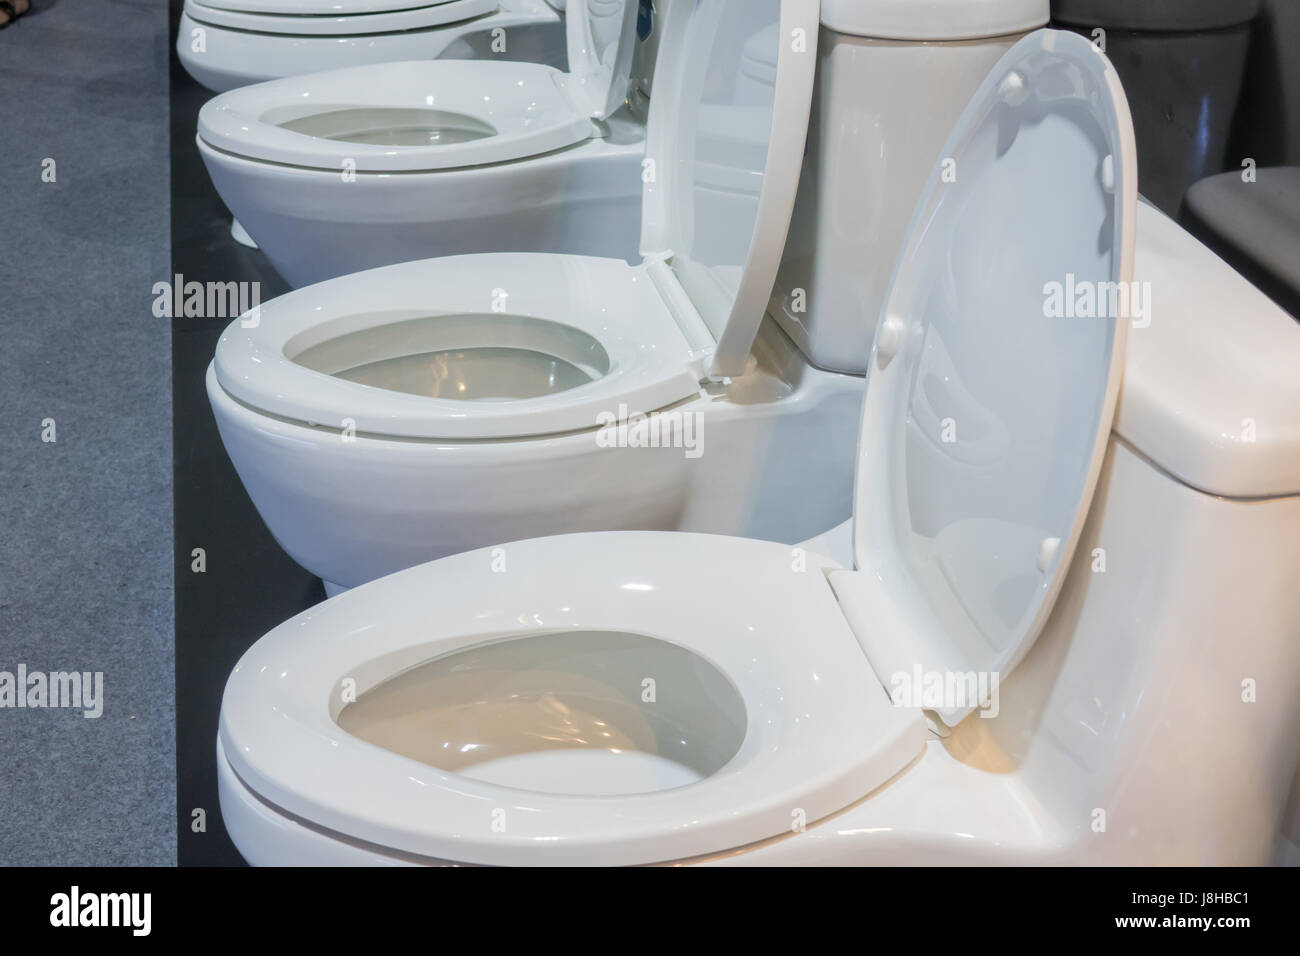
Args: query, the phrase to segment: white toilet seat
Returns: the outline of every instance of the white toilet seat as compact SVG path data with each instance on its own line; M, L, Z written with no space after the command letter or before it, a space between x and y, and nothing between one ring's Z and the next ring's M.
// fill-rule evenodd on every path
M806 571L793 572L791 547L724 537L629 532L535 540L507 546L508 575L494 573L492 551L473 552L409 570L360 588L285 623L251 648L229 679L223 704L220 741L236 775L258 797L317 826L407 853L471 863L638 864L715 852L780 835L841 809L897 773L923 749L924 730L918 712L894 707L872 672L824 579L830 560L808 555ZM436 769L352 737L336 724L340 682L352 676L360 692L419 663L496 639L579 630L635 632L683 647L716 666L735 686L747 709L743 744L723 769L690 786L619 797L571 795L519 790Z
M485 61L414 61L378 64L283 79L232 90L207 104L200 112L198 137L213 147L248 159L339 172L349 168L363 172L429 171L508 162L565 148L589 139L596 132L592 122L563 91L566 74L541 64ZM431 125L463 124L477 132L467 141L416 146L376 145L294 131L280 124L337 110L407 110L425 112Z
M186 0L185 11L195 22L224 28L272 34L299 36L351 36L387 33L443 26L492 13L498 6L497 0L365 0L345 5L324 0L270 0L264 3L246 0Z
M593 120L606 120L624 104L631 81L637 5L633 0L585 0L565 15L570 73L535 63L489 60L396 62L297 76L231 91L211 101L200 110L198 138L210 146L251 160L341 172L431 171L503 163L562 149L600 134ZM382 139L397 130L413 128L426 143L374 143L358 137L357 125ZM424 9L365 15L367 19L398 18L425 14ZM345 32L358 33L358 24L349 23ZM429 7L435 14L453 4ZM398 29L412 29L426 24L411 23ZM327 18L296 17L314 22Z
M689 344L656 291L644 265L636 268L620 260L520 253L465 256L404 263L307 287L261 306L260 322L248 329L237 321L222 335L214 364L221 386L236 399L266 414L338 428L348 418L360 433L430 439L500 439L595 429L599 413L618 413L621 404L630 412L649 413L699 393L697 377L689 372ZM589 383L556 394L499 402L470 402L408 394L351 382L294 362L305 350L346 335L431 316L466 318L440 338L403 337L381 354L371 351L336 360L337 371L396 355L506 345L537 350L579 365L579 356L559 353L556 343L576 341L596 344L600 364ZM542 320L532 340L517 318ZM508 341L497 334L497 323L513 321Z

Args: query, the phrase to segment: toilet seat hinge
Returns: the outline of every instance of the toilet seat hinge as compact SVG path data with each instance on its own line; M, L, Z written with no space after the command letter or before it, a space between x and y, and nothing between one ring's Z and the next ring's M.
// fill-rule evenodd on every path
M687 365L700 383L723 381L711 371L711 361L717 345L716 339L668 263L672 257L672 252L645 256L644 265L658 295L684 336L688 349Z

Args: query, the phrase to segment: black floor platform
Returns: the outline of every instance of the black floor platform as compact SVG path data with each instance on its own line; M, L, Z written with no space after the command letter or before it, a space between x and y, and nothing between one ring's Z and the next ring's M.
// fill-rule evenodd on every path
M206 394L203 377L228 318L174 318L172 323L176 585L176 704L178 857L181 865L225 865L242 863L221 822L216 788L215 745L221 696L227 676L247 647L277 624L325 598L320 582L293 562L272 539L245 492L223 448ZM173 50L171 68L171 129L172 271L188 282L259 282L262 302L288 290L262 253L236 244L229 234L230 216L212 186L194 142L198 110L212 94L186 75ZM207 568L200 574L192 570L194 549L202 548ZM182 0L171 0L173 38ZM195 833L196 810L203 810L207 829Z

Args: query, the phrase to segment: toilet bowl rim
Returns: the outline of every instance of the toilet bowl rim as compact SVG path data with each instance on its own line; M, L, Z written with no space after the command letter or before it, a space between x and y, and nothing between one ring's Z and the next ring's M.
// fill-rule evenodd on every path
M320 13L276 11L258 12L232 9L199 0L185 0L184 11L194 22L219 29L276 36L315 38L377 36L415 30L451 28L472 19L493 13L499 8L498 0L371 0L372 9Z
M487 61L411 61L363 65L264 82L231 90L208 101L199 112L198 139L211 148L256 162L330 171L338 176L347 172L427 172L508 163L551 153L591 139L598 131L590 118L578 110L561 88L564 73L543 64ZM272 110L282 110L304 102L314 104L303 116L345 109L429 110L464 117L494 131L490 134L463 142L441 145L395 147L326 138L295 131L264 119ZM437 94L423 95L420 89L437 89Z
M468 581L486 587L484 570L491 548L434 562L358 588L282 625L248 651L229 680L222 705L221 739L235 772L256 795L312 822L351 837L430 857L475 863L546 862L646 863L716 852L786 832L793 807L804 811L809 822L845 807L905 767L923 747L923 726L917 712L894 709L866 663L819 571L829 560L809 555L809 572L786 594L775 593L774 580L787 581L790 550L786 545L704 535L618 532L516 543L508 547L520 573L507 615L566 577L565 561L589 555L596 540L604 551L563 597L594 630L633 630L676 643L715 662L743 696L748 724L742 749L726 766L696 785L644 794L613 797L568 796L517 790L445 773L347 736L329 716L330 690L342 676L395 651L432 658L477 645L485 636L468 610L484 603ZM742 598L709 602L685 619L673 605L684 580L699 575L695 562L732 564L735 573L719 593L744 592L745 617L759 628L747 644L722 631ZM345 633L404 595L436 598L423 586L430 583L449 597L431 638L429 629L368 628L365 642ZM616 591L620 569L609 567L612 555L664 587L657 604ZM525 810L533 821L500 839L469 825L483 808L501 807L517 821ZM808 629L796 647L785 631L796 618ZM514 628L521 635L552 633L556 628ZM741 582L757 574L754 594ZM309 639L312 654L297 653ZM625 627L632 617L644 626Z
M618 260L550 254L503 253L471 255L404 263L346 276L301 289L259 306L257 318L237 318L220 337L214 362L216 381L226 393L244 405L278 418L335 428L351 427L357 434L425 440L504 439L594 431L633 413L649 414L699 394L698 378L690 369L688 344L643 268ZM608 359L608 372L587 384L551 395L493 403L471 403L402 393L351 382L299 365L285 349L302 335L334 324L325 341L347 331L370 329L421 316L495 316L491 306L496 290L511 296L507 315L569 327L599 343Z

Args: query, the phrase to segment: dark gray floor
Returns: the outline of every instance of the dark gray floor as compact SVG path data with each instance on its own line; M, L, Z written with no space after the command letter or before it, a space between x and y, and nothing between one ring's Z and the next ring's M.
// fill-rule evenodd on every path
M152 285L169 277L167 0L36 0L33 12L0 34L0 669L103 671L105 706L100 720L64 710L0 709L0 863L172 864L176 858L173 658L170 349L168 320L152 317ZM56 421L57 443L42 442L42 420ZM54 159L56 182L42 182L42 163Z

